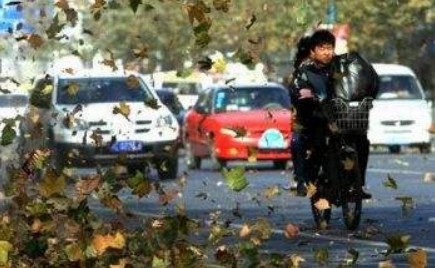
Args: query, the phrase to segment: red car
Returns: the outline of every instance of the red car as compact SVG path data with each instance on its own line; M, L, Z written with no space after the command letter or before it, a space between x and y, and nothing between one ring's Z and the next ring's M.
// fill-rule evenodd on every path
M199 97L194 107L186 114L183 129L187 161L189 168L200 168L202 159L210 157L215 167L220 168L226 165L229 160L246 160L250 161L273 160L275 169L284 169L290 157L291 124L290 99L286 89L280 85L270 83L262 84L231 86L215 86L200 93Z

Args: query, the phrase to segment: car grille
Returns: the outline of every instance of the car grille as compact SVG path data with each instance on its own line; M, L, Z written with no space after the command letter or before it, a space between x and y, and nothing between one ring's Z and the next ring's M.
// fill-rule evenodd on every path
M382 121L381 124L387 126L407 126L411 125L415 123L415 121L411 120L389 120L387 121Z

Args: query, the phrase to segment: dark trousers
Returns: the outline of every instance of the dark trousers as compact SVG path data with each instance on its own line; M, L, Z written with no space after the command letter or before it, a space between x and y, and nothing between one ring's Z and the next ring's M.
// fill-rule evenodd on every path
M325 157L326 147L326 138L327 132L325 131L318 130L310 132L310 134L304 133L293 133L291 143L291 151L294 171L295 181L308 183L316 180L322 160L322 157ZM369 152L369 148L370 144L367 138L367 135L353 135L348 137L355 146L358 154L358 160L362 178L363 185L365 185L365 172L367 167Z

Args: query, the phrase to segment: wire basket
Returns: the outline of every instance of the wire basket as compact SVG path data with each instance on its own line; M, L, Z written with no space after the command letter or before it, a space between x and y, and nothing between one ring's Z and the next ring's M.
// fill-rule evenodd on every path
M327 106L327 116L331 124L335 127L337 131L342 132L367 132L369 125L369 111L372 107L373 98L366 98L359 102L353 102L346 101L342 99L336 98L338 99L332 99Z

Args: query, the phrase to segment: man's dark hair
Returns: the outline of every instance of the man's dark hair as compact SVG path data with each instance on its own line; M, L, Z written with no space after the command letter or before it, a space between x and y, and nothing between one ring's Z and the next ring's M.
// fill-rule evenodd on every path
M323 30L318 30L312 34L311 38L310 39L310 48L312 51L315 47L323 45L331 45L335 46L335 37L330 31L322 29Z
M310 47L311 37L309 36L303 36L299 41L297 45L297 49L294 60L294 67L295 69L299 67L299 66L303 61L309 57L311 48Z

